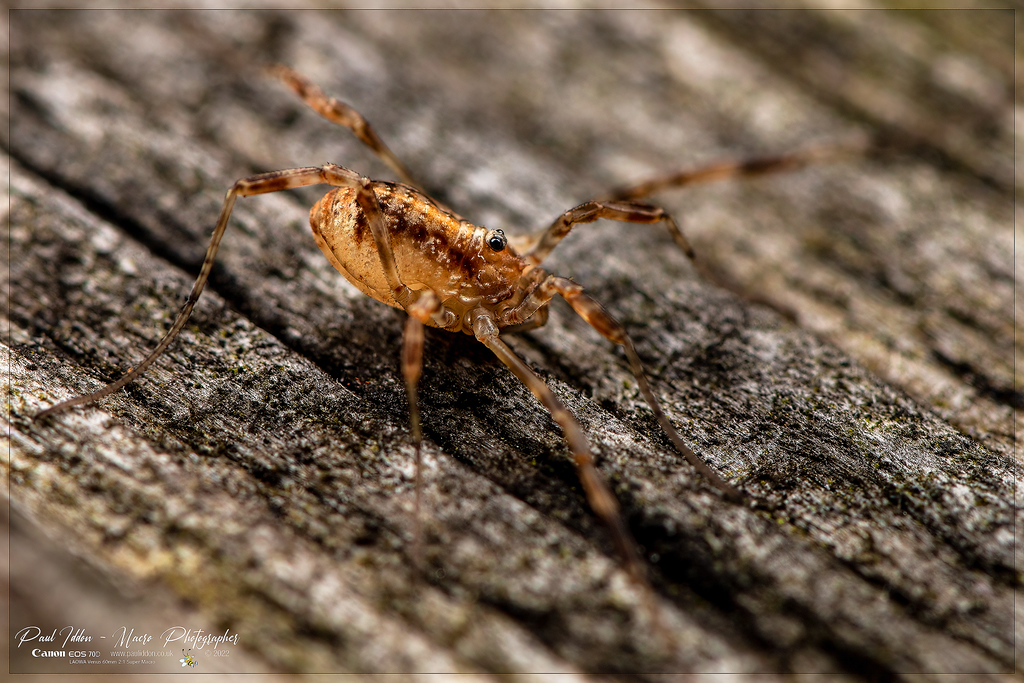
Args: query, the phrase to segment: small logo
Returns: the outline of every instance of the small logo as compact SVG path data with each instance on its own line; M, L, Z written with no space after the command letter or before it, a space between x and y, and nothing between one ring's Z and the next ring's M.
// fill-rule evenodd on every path
M195 668L197 665L195 658L190 655L191 651L191 647L187 654L182 648L183 658L179 660L182 667L188 667Z

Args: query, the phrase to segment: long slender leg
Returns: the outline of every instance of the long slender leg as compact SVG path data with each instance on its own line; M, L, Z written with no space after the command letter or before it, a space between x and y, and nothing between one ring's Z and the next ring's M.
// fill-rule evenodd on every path
M415 487L413 557L415 564L419 567L423 566L422 530L421 517L422 480L421 469L421 450L422 434L418 406L417 387L422 371L424 340L424 326L434 314L442 310L442 301L433 291L423 290L418 297L407 309L409 316L406 322L403 339L402 369L406 387L409 405L411 431L415 453Z
M273 65L266 68L268 74L279 79L299 96L310 107L327 120L350 129L357 138L377 154L400 178L405 183L421 189L420 185L413 179L408 169L390 150L372 127L359 112L346 103L332 97L328 97L319 87L291 68L281 65Z
M616 190L609 194L609 200L636 200L666 189L675 189L694 184L726 180L743 177L752 177L772 173L793 170L811 164L864 154L873 146L866 138L842 144L821 145L782 155L716 163L655 178L637 185Z
M680 230L676 222L669 214L659 207L631 201L603 201L597 200L582 204L563 213L550 227L534 236L526 238L524 256L530 265L536 265L542 262L575 225L583 223L590 223L602 218L619 221L651 224L661 222L665 224L673 238L688 257L693 259L694 255L692 248Z
M640 583L647 584L646 575L634 542L621 516L618 503L594 464L594 459L582 429L576 420L539 376L534 373L499 337L497 328L489 313L481 312L472 319L475 337L491 350L530 390L545 407L562 429L570 450L589 504L610 530L617 548L626 561L628 572Z
M562 296L578 314L600 333L612 342L623 346L642 394L656 417L663 431L692 466L696 469L729 499L735 502L743 501L743 494L735 487L726 481L689 448L667 418L648 381L641 362L633 344L622 325L615 320L598 302L584 292L582 287L568 279L552 275L548 275L531 297L534 301L534 305L546 303L556 294Z
M544 231L518 240L515 247L524 253L528 261L535 265L542 262L576 224L592 222L601 218L626 222L649 223L664 222L677 243L692 261L694 252L673 218L661 208L635 201L662 190L681 188L693 184L756 176L796 169L810 164L839 159L847 156L864 155L873 145L865 139L842 144L816 146L785 155L717 163L656 178L637 185L612 192L608 197L584 203L566 212Z
M350 170L329 164L322 167L307 167L283 170L260 174L238 180L228 191L217 223L212 235L201 270L183 307L171 327L152 352L131 371L98 391L61 402L38 413L35 420L64 411L72 407L97 401L118 390L141 375L169 346L186 323L208 280L222 238L225 231L237 197L263 194L324 183L341 187L352 187L358 189L357 200L369 218L371 229L377 242L385 272L392 287L401 287L390 244L387 239L379 208L369 180Z
M587 441L580 425L541 378L534 373L498 336L498 330L489 312L479 309L472 321L475 336L495 354L531 391L561 428L567 442L589 505L610 531L614 542L629 574L642 591L647 610L663 645L672 646L673 638L663 620L635 542L622 517L618 501L597 469Z

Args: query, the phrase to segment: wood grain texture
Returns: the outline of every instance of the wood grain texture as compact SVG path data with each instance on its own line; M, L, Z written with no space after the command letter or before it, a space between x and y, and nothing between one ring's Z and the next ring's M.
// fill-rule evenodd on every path
M156 615L187 608L212 626L242 634L239 670L290 672L467 672L485 680L531 672L646 679L660 672L760 672L770 679L827 671L852 680L929 679L945 673L1012 673L1021 654L1020 557L1014 534L1021 510L1014 436L1021 423L1014 290L1013 66L1012 13L986 12L984 51L927 14L806 11L746 14L728 12L12 11L9 108L0 138L10 169L7 423L12 522L70 566L83 566ZM99 404L35 425L35 411L117 377L153 347L186 297L225 191L236 178L260 171L333 162L388 180L387 169L346 132L323 121L259 71L269 62L287 63L360 110L416 176L472 221L518 234L542 228L564 210L616 187L682 168L881 132L906 141L911 153L850 161L752 181L663 193L655 199L677 216L716 286L701 277L660 229L606 222L578 228L556 251L549 269L579 282L629 329L670 417L696 451L751 496L749 506L729 505L700 480L660 433L620 354L561 305L546 327L510 341L580 419L648 562L660 605L678 640L669 651L658 647L640 597L583 498L559 430L529 393L474 339L429 331L420 403L425 427L427 572L410 566L413 459L398 359L403 315L364 297L331 269L308 233L313 190L240 200L207 291L180 339L144 378ZM39 612L64 609L43 591L18 597ZM12 560L12 590L32 567ZM918 79L888 77L887 59Z

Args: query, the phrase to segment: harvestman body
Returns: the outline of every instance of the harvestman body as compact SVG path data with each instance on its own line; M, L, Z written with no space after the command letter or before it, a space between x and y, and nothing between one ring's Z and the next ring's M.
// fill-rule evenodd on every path
M646 378L639 358L625 330L579 284L544 271L539 265L575 225L602 219L640 223L662 223L691 259L692 250L672 217L660 208L634 201L658 190L741 175L752 175L798 166L851 150L835 147L739 163L724 163L662 178L618 192L614 199L590 201L565 212L541 233L509 242L503 232L473 225L428 197L360 114L343 102L325 96L318 87L287 67L279 66L269 69L324 118L348 128L394 170L405 183L374 181L334 164L269 172L238 180L228 192L199 275L182 310L155 349L134 370L96 392L59 403L37 414L37 419L101 399L140 376L171 343L186 322L207 281L236 198L319 184L335 186L311 210L310 221L315 240L332 265L365 294L409 313L403 336L402 368L409 400L411 430L416 452L416 526L413 555L420 562L420 426L416 389L421 372L425 325L470 334L489 348L533 393L562 428L590 506L609 529L632 577L650 591L636 546L620 514L618 503L598 470L580 425L541 379L499 337L500 332L521 331L545 325L551 299L561 295L580 316L613 343L622 345L644 398L673 444L705 478L731 500L742 500L740 492L705 464L685 443L664 414Z

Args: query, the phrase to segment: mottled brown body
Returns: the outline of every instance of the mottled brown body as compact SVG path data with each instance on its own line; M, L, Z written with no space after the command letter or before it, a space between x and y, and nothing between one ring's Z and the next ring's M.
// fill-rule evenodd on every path
M527 264L510 246L496 252L486 242L495 232L472 224L440 207L424 194L408 185L375 181L368 186L376 197L394 256L399 278L413 293L431 289L438 297L444 310L452 315L434 316L423 322L429 325L472 334L466 315L477 306L492 306L512 298ZM382 269L380 255L365 213L356 202L356 189L338 188L327 193L310 211L310 223L315 240L332 265L365 294L396 308L404 308L395 295ZM447 318L455 323L446 325L439 322Z

